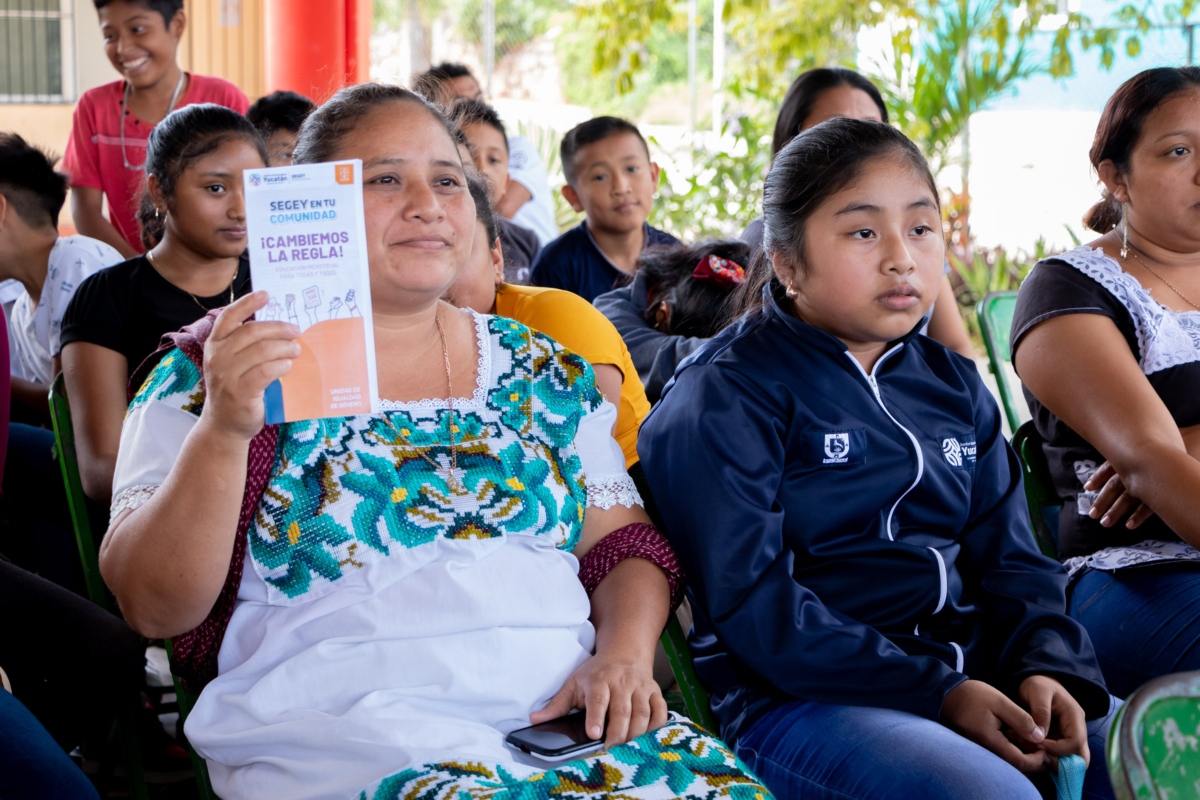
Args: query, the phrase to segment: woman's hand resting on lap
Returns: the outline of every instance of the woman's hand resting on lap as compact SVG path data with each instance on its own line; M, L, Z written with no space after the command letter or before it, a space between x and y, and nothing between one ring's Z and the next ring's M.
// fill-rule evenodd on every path
M1091 518L1100 520L1100 524L1105 527L1112 527L1128 516L1124 526L1130 530L1135 529L1152 516L1154 512L1137 498L1128 492L1123 481L1109 462L1105 461L1092 475L1083 486L1088 491L1098 491L1098 496L1093 500L1089 513Z
M667 707L660 688L653 678L651 664L639 664L637 660L597 654L586 661L572 674L563 687L543 709L531 715L531 722L537 724L561 717L578 708L586 710L586 729L589 736L598 739L604 734L606 748L611 748L665 725L667 720ZM608 720L606 733L604 728L606 715Z
M291 323L251 320L252 315L267 305L268 293L259 291L242 297L224 309L218 316L204 350L205 404L201 417L211 430L241 440L250 440L263 428L265 417L264 392L267 386L291 370L292 360L301 354L301 346L295 341L301 330Z

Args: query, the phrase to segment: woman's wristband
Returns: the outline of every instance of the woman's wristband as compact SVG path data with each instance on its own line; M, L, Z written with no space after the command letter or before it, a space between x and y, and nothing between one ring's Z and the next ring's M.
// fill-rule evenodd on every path
M641 558L651 562L661 569L669 583L672 611L681 603L683 594L683 575L676 557L668 541L655 526L647 523L633 523L606 535L584 555L580 562L579 579L590 596L609 573L622 561L628 558Z

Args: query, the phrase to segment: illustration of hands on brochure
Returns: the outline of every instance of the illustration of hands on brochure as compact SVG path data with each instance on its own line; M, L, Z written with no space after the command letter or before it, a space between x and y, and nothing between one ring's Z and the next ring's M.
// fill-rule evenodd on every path
M257 318L286 320L300 328L301 354L288 374L268 387L265 398L267 423L372 413L379 408L365 233L362 207L361 162L351 161L249 170L244 173L252 282L255 289L269 292L268 304Z

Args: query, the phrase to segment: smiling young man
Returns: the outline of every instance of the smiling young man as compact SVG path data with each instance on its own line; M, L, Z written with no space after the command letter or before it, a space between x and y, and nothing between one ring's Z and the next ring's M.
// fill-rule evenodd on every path
M95 0L106 54L122 79L89 90L79 99L62 168L72 177L71 210L78 232L107 243L129 258L143 252L136 215L142 182L147 139L154 126L172 111L189 104L212 102L244 114L250 105L247 97L234 85L222 79L185 73L177 65L176 54L186 23L183 0ZM102 209L106 198L109 205L107 218Z
M535 260L531 283L575 292L590 302L598 295L624 285L632 279L638 255L649 245L678 244L678 239L647 224L659 178L659 166L651 161L647 146L636 126L618 117L602 116L580 124L567 133L561 145L561 158L567 183L561 191L573 208L586 213L585 221L546 246Z

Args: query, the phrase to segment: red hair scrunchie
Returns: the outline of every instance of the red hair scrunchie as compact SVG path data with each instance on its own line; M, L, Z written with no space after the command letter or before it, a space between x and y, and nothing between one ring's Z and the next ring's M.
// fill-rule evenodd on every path
M683 575L675 554L668 541L656 527L647 523L633 523L606 535L584 555L580 562L579 579L590 596L605 577L622 561L628 558L643 558L653 563L662 570L669 584L672 611L678 607L683 597Z

